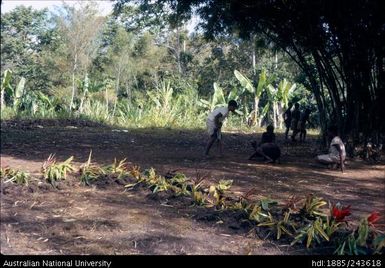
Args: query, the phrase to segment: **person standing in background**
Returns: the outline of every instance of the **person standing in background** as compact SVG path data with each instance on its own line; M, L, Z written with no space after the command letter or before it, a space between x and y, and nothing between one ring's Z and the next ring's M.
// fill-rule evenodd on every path
M289 103L288 107L284 114L283 115L285 125L286 129L285 134L285 140L289 139L288 138L288 134L290 130L292 118L292 114L291 110L293 105L292 103Z
M299 131L298 129L298 125L300 118L301 113L300 112L299 107L300 107L298 103L295 103L294 107L294 111L292 113L292 118L291 127L293 132L292 133L292 137L291 135L292 141L296 141L296 139L295 138Z

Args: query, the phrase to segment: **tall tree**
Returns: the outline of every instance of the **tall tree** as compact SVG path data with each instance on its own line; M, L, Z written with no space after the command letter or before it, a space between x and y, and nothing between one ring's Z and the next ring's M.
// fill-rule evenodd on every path
M40 10L33 10L32 7L18 6L11 11L1 15L1 69L2 75L5 70L9 69L13 71L13 75L15 79L20 79L20 77L28 77L26 87L34 90L47 90L50 86L50 81L46 79L47 74L49 70L42 63L41 51L53 40L52 30L49 25L48 14L46 9Z
M70 106L70 110L74 108L74 102L76 91L76 77L80 74L85 78L88 74L89 68L93 60L96 56L98 45L98 38L104 21L103 17L97 15L98 11L95 2L79 2L79 7L74 7L64 4L63 7L63 14L57 17L60 30L65 42L67 50L67 54L71 61L72 86Z
M383 66L385 53L385 17L382 13L385 9L385 2L381 0L334 1L330 0L260 0L256 1L246 0L242 1L234 0L189 0L185 1L169 0L163 0L156 3L172 10L176 16L189 17L194 10L200 15L202 21L201 25L208 37L234 33L238 33L241 37L248 38L256 33L261 33L289 54L297 63L306 75L307 80L315 97L320 114L320 124L325 130L327 119L325 108L328 104L324 100L327 92L331 98L332 110L330 121L338 124L342 133L351 135L357 142L361 132L367 138L371 136L377 137L385 132L385 122L382 118L382 112L381 104L385 102L385 71ZM153 2L144 0L140 1L118 0L115 6L123 6L130 2L139 2L143 10Z

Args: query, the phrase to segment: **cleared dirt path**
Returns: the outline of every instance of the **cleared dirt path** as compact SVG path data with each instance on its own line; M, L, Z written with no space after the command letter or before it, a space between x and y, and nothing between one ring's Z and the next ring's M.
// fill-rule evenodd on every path
M246 160L251 152L249 142L261 135L230 133L224 134L226 154L223 158L216 157L215 147L212 160L204 160L202 156L206 140L204 131L188 131L156 129L117 130L87 122L57 121L36 121L32 122L12 122L2 123L1 134L1 165L21 169L37 176L42 163L50 153L55 153L59 160L64 160L73 154L77 165L86 161L90 150L93 150L94 161L100 164L111 164L113 160L127 158L127 162L146 168L154 167L161 175L173 169L192 177L197 173L206 174L213 180L228 179L234 180L232 190L235 194L244 193L255 186L260 196L267 196L282 201L294 194L301 196L311 193L321 196L334 203L338 202L352 206L352 221L375 210L384 215L385 164L368 165L359 161L350 161L346 173L310 166L319 150L314 136L306 144L282 144L283 157L281 163L275 165ZM149 195L149 190L142 188L136 191L124 192L123 185L111 184L100 187L83 187L72 177L58 189L2 186L1 197L1 252L5 254L259 254L307 254L305 250L259 239L245 227L235 226L229 216L217 214L210 218L205 209L191 207L184 201L155 199Z

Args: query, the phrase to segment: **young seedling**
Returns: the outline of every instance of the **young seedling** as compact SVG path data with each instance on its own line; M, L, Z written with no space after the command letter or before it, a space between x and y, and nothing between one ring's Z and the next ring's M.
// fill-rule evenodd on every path
M127 165L126 160L126 158L118 162L116 158L114 159L114 163L106 167L105 170L106 174L110 176L115 178L120 179L127 175L128 175Z
M278 203L278 202L274 200L267 197L262 197L259 202L260 202L261 207L266 211L270 210L271 206L279 204Z
M304 216L310 219L314 219L318 216L321 216L326 217L326 215L320 209L328 203L321 198L316 197L312 194L309 194L306 198L303 208L301 208L300 213Z
M152 191L154 193L163 191L167 191L170 187L171 186L168 182L165 177L156 174L156 173L155 169L151 168L150 169L145 171L145 176L148 177L143 180L142 181L146 183ZM136 184L132 185L126 185L126 188L132 187L136 185ZM139 177L137 178L143 178L141 177L137 176ZM140 181L136 182L139 183L139 182Z
M139 182L140 182L145 180L145 177L144 179L141 173L140 168L139 166L133 166L131 170L128 172Z
M276 233L276 239L279 240L283 234L286 234L290 236L293 236L292 232L289 231L290 228L294 230L295 231L294 223L290 220L290 212L285 212L284 214L284 218L281 220L276 220L275 221L269 211L268 216L268 220L265 222L258 224L258 226L267 226L271 228L274 233Z
M299 230L299 233L295 238L291 244L292 245L293 245L298 242L303 241L306 239L306 247L309 248L312 244L316 243L320 244L323 240L329 241L329 236L325 233L324 226L323 222L321 217L318 217L316 220L306 225L306 226Z
M247 212L249 211L252 205L252 204L249 203L253 200L252 199L251 197L256 194L257 190L256 188L252 188L252 189L248 191L240 196L237 202L235 202L231 208L237 210L241 210Z
M92 152L92 150L91 150L88 158L87 162L86 162L80 166L79 172L80 176L80 181L85 185L90 185L92 181L94 181L105 175L107 173L101 167L91 162Z
M45 179L54 186L58 180L65 180L68 172L72 172L74 169L71 163L73 159L73 156L72 156L63 162L59 163L57 163L56 159L54 154L50 154L48 158L43 164L41 169L44 179Z
M146 177L141 175L140 167L138 166L133 166L129 171L128 173L137 181L134 183L132 183L125 185L126 190L129 190L133 188L140 183L141 183L146 181Z
M156 182L155 182L149 187L151 188L153 193L165 191L169 190L171 187L171 186L164 177L160 176L158 176Z
M188 188L187 180L185 175L180 173L176 173L174 176L169 179L170 184L170 188L176 195L177 196L184 195L182 196L187 196L191 195L191 191Z
M253 209L251 211L249 214L249 219L258 222L256 223L261 223L265 222L270 218L270 214L269 210L270 210L272 205L276 205L278 204L276 201L266 197L262 197L258 202L253 205L249 207Z
M292 195L285 203L283 209L284 211L297 212L299 210L298 206L301 200L303 200L303 198L301 198L295 195Z
M3 180L4 178L4 183L12 182L13 183L17 184L29 186L28 185L30 177L28 173L23 172L19 170L8 168L10 167L6 167L5 169L1 168L0 176Z
M209 189L209 196L213 198L213 199L214 200L210 199L209 200L212 206L216 206L218 208L223 209L226 207L225 204L225 193L229 190L231 186L233 181L231 180L220 180L217 185L211 185Z
M206 198L202 191L202 186L205 179L206 181L207 177L208 176L201 176L198 172L196 176L196 177L193 181L193 183L191 187L191 189L193 200L196 205L201 206L205 205L206 201Z
M159 178L159 177L156 173L155 169L154 168L150 168L150 169L145 171L145 174L147 177L146 181L148 185L152 185L156 184Z
M257 203L253 205L250 205L251 211L249 214L249 219L259 223L265 222L269 217L269 213L263 210L261 205L260 202Z
M200 206L204 206L206 203L206 198L205 196L201 191L193 189L192 194L193 200L196 205Z

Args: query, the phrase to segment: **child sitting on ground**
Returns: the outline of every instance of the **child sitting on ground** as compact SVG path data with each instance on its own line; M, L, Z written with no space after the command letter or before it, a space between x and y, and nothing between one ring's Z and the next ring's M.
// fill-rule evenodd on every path
M280 157L281 153L280 149L276 143L275 144L275 140L274 127L271 125L269 125L266 130L268 130L262 134L261 142L257 145L255 141L251 143L254 149L255 149L255 153L249 157L249 160L257 156L261 156L265 158L267 163L275 162Z
M328 154L320 155L317 156L316 159L320 163L334 166L336 165L340 167L342 172L344 172L345 166L344 167L344 162L346 157L346 153L344 144L341 139L337 134L337 127L335 126L330 126L328 130L328 136L331 141L330 145L329 152Z

